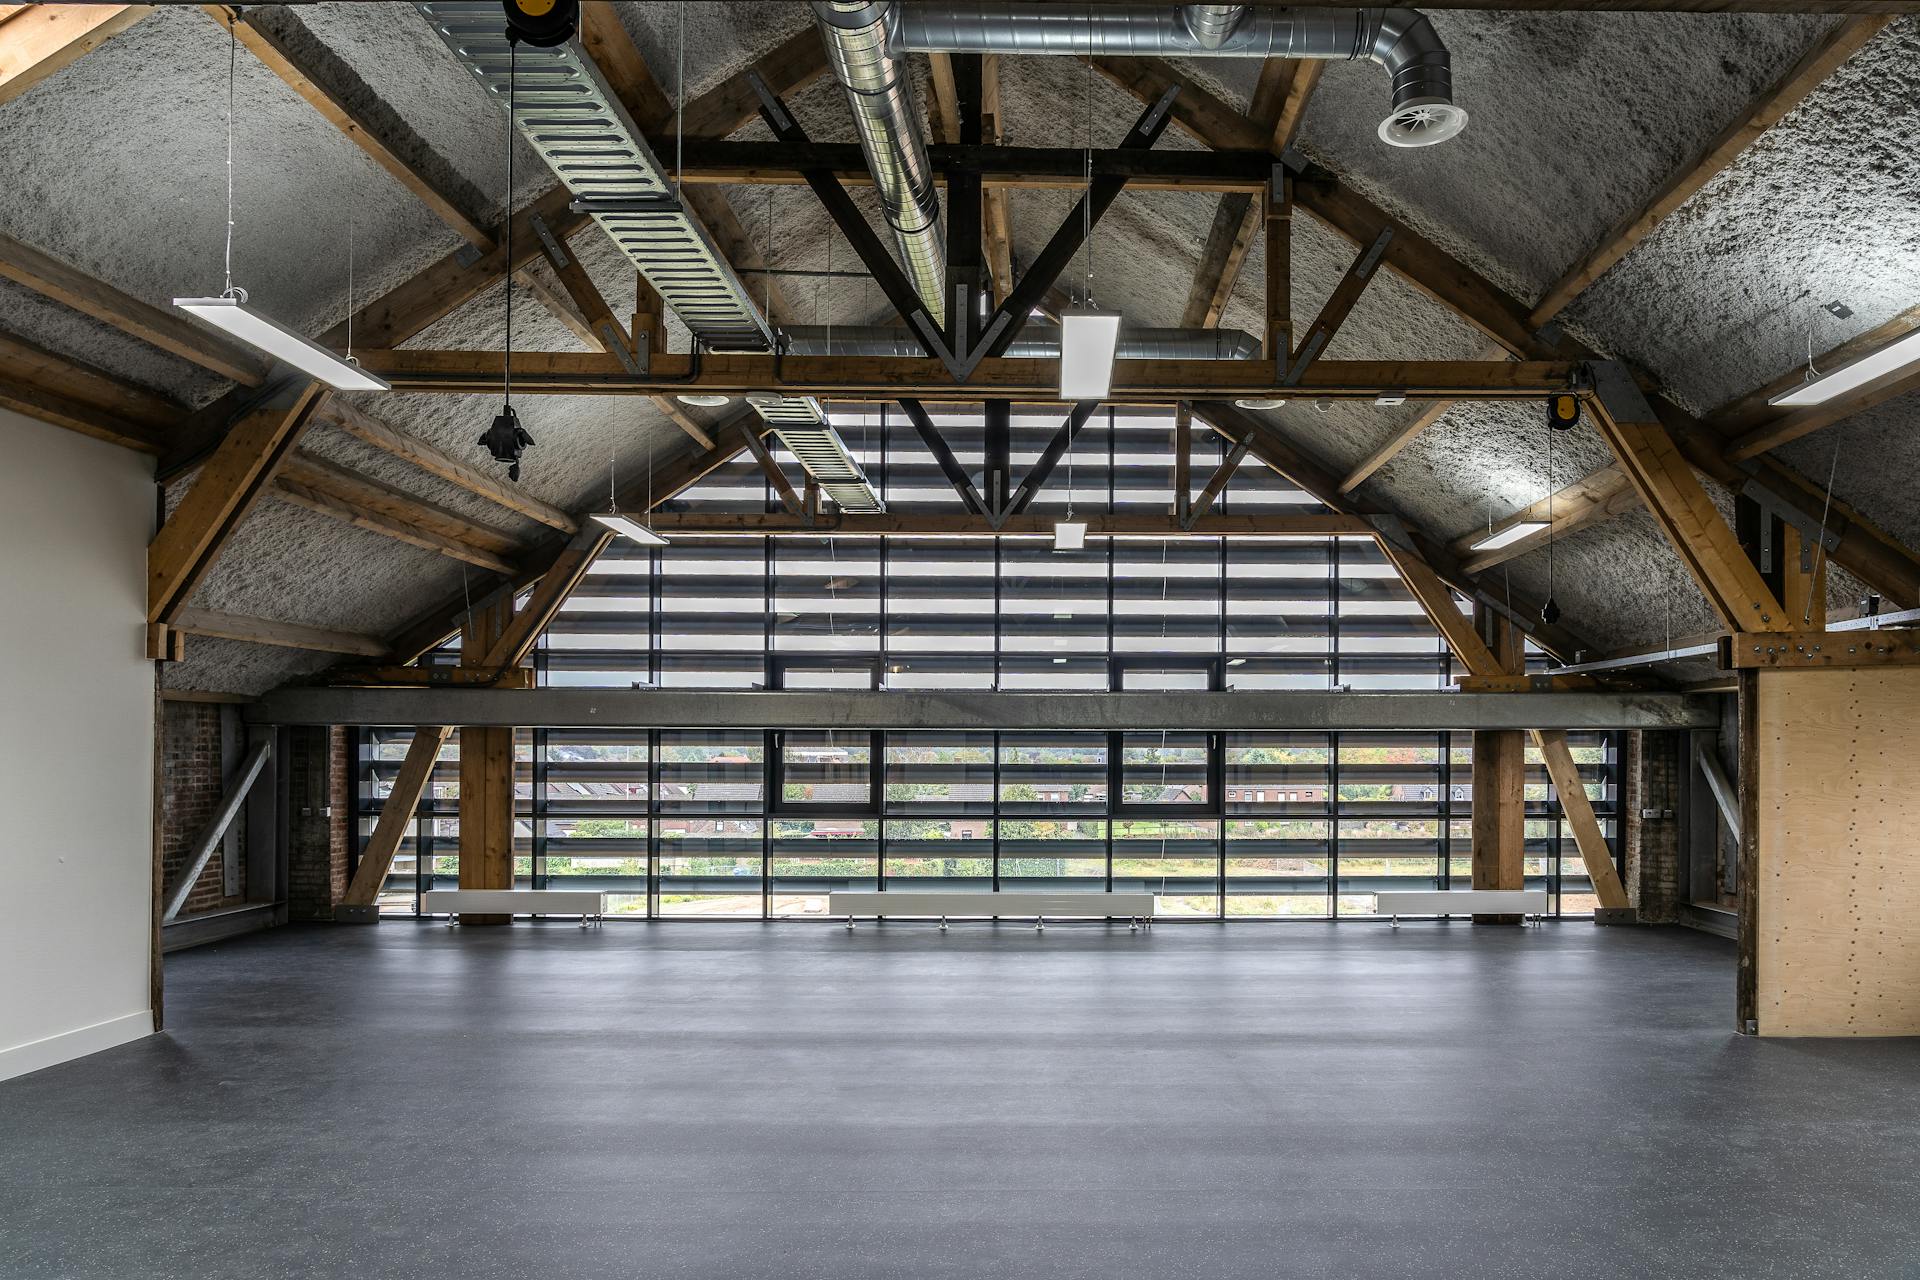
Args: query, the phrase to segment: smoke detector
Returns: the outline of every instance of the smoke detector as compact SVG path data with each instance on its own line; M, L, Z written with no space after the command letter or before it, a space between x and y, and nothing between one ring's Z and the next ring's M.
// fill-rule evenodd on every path
M1465 110L1438 96L1411 99L1399 105L1378 127L1378 136L1389 145L1404 148L1415 148L1429 146L1448 140L1461 132L1467 124L1468 115Z

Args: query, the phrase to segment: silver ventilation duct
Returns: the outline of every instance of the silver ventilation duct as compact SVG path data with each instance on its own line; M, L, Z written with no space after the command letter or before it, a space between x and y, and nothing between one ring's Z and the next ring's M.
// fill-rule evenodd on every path
M883 0L815 0L814 11L832 69L843 88L886 220L893 229L907 275L936 323L945 325L945 262L939 222L939 198L919 123L921 118L910 69L887 32L887 22L899 9Z
M1260 355L1260 341L1243 331L1204 329L1123 329L1117 346L1116 360L1252 360ZM783 331L790 354L807 356L924 357L924 347L906 330L895 327L797 326ZM1058 359L1060 354L1060 331L1057 325L1028 324L1005 354L1010 359Z
M1244 15L1246 5L1195 5L1182 6L1182 19L1197 46L1205 50L1217 50L1234 30Z
M1449 54L1424 14L1402 8L1332 9L1250 8L1246 6L1047 5L1028 3L861 4L885 31L884 50L894 56L909 52L1220 57L1370 60L1386 68L1392 79L1392 109L1379 128L1381 139L1395 146L1428 146L1455 136L1466 124L1467 114L1453 104Z
M771 327L724 257L676 199L672 181L616 95L575 38L552 48L519 45L512 123L683 322L696 341L714 350L768 350L774 345ZM751 402L793 453L845 511L876 512L883 507L813 397L767 396ZM505 109L511 57L500 5L492 0L415 3L452 53ZM838 458L819 475L809 460Z

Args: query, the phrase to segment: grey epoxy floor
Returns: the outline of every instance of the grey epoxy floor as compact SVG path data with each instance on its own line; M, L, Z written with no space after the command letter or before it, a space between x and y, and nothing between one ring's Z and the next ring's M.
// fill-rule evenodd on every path
M1018 1277L1529 1276L1920 1276L1920 1043L1755 1041L1731 1035L1732 946L1682 930L1338 925L1030 929L717 925L526 925L484 931L391 922L375 929L296 928L170 957L167 1034L0 1085L0 1277Z

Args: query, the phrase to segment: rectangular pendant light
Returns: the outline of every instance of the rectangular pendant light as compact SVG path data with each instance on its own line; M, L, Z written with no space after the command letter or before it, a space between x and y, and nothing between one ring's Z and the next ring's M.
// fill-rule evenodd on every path
M1073 521L1061 521L1056 523L1054 531L1055 535L1054 550L1058 552L1079 551L1084 549L1088 527L1085 522Z
M289 328L247 307L234 297L174 298L174 306L338 390L358 391L391 390L390 383L345 360Z
M651 546L669 546L668 540L651 529L630 517L616 513L604 513L591 516L596 522L642 545Z
M1548 527L1548 523L1544 521L1521 521L1483 536L1469 546L1471 551L1491 550L1506 547Z
M1804 406L1820 404L1861 387L1884 376L1920 362L1920 329L1915 329L1898 339L1837 369L1800 384L1769 399L1770 406Z
M1110 394L1120 318L1120 313L1066 308L1060 312L1061 333L1060 394L1064 400L1099 400Z

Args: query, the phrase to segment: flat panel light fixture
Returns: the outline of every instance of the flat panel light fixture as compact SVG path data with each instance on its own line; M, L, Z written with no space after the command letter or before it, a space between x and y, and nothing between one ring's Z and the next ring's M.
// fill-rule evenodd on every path
M1060 312L1061 334L1060 391L1062 399L1075 401L1105 399L1110 392L1121 317L1119 313L1081 309L1065 309Z
M639 544L649 546L669 546L668 540L651 529L628 516L617 513L594 514L591 519Z
M1059 552L1081 551L1085 547L1088 525L1080 521L1061 521L1056 523L1054 530L1054 551Z
M1920 362L1920 329L1916 329L1875 351L1770 398L1768 404L1772 406L1804 406L1820 404L1863 386L1884 376Z
M249 308L236 297L174 298L174 306L340 391L390 391L390 383L322 347L293 330Z
M1475 551L1491 550L1506 547L1548 527L1548 521L1521 521L1485 535L1470 545L1470 550Z

